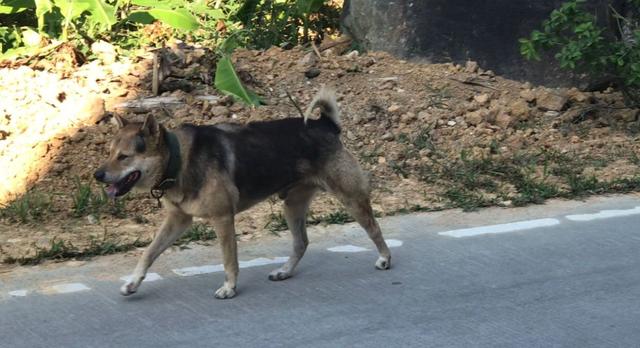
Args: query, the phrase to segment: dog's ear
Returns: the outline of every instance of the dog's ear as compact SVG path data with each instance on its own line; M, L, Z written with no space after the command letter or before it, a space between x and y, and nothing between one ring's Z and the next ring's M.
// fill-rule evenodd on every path
M129 123L127 120L116 114L114 114L113 119L116 123L119 128L123 128L124 127Z
M159 124L153 115L150 114L146 116L146 117L141 128L141 132L146 135L149 135L154 137L158 135L159 133L159 129L160 125Z

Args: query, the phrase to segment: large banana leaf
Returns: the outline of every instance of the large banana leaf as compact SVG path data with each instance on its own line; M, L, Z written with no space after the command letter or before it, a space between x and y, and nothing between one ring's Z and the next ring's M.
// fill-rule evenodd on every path
M153 19L159 20L177 29L186 30L194 30L200 27L196 18L186 9L175 9L153 8L155 9L134 11L128 16L128 20L139 23L148 24L154 21Z
M35 8L35 4L33 0L6 0L4 1L0 1L0 14L11 14L18 13L30 8Z
M115 7L107 4L105 0L77 0L74 2L86 4L88 6L87 9L91 14L91 19L102 27L106 29L110 28L117 22L115 14Z
M223 93L231 96L242 101L247 104L253 106L259 106L261 102L260 98L254 93L248 90L244 87L237 74L229 57L224 55L217 63L217 66L215 78L215 85L217 89Z
M299 11L304 14L308 14L316 12L319 10L324 2L324 0L296 0L296 5Z

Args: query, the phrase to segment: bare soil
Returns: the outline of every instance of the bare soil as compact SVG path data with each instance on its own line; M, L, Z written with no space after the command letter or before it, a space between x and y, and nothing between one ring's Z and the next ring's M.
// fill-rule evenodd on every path
M379 52L360 54L335 47L316 55L311 49L297 48L289 50L274 48L264 51L238 50L233 57L239 74L249 88L261 95L266 104L254 109L222 96L210 85L215 59L205 51L176 49L184 64L174 68L174 75L186 77L195 88L192 92L177 91L164 94L180 98L185 104L175 107L166 106L151 110L169 129L183 122L210 124L301 117L286 95L290 93L303 109L323 83L337 89L342 110L343 142L358 158L371 177L373 207L380 215L455 207L471 209L487 205L509 206L541 202L550 197L572 197L587 194L635 190L638 186L638 110L625 108L620 95L612 91L587 93L572 89L549 89L502 78L470 61L466 66L407 62ZM26 67L0 69L0 183L0 203L4 204L0 226L0 259L11 262L30 257L54 257L64 255L65 248L96 253L110 252L109 246L148 242L162 219L162 212L149 194L131 194L120 203L97 201L79 210L80 191L90 189L95 197L100 197L100 187L92 181L92 173L106 154L106 142L117 131L109 113L118 113L127 118L142 119L147 113L135 113L116 107L123 101L151 95L151 55L143 54L115 62L107 57L62 74L53 67L42 72ZM239 215L237 226L240 241L283 230L280 203L275 197ZM311 218L320 223L343 223L342 205L327 194L321 194L311 207ZM18 204L31 196L25 218L21 218ZM196 95L219 95L219 102L200 101Z

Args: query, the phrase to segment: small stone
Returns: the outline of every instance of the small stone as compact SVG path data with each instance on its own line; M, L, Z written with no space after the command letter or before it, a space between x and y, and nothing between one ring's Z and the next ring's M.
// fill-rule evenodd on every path
M567 97L553 93L548 92L541 90L537 95L537 104L538 108L542 110L553 111L560 111L564 108L568 101Z
M510 110L511 115L512 115L522 120L524 120L528 119L530 112L529 106L527 102L523 100L518 100L511 105Z
M589 96L581 91L574 87L575 88L571 88L568 92L567 95L569 99L576 102L581 103L585 102L589 100Z
M474 73L478 71L479 66L477 62L473 61L467 61L465 67L465 72L470 73Z
M226 117L228 117L229 116L231 112L230 111L227 107L223 106L214 106L211 108L211 112L213 116Z
M87 133L83 131L79 131L71 137L70 141L76 143L80 142L86 138Z
M378 157L378 163L381 164L385 164L386 162L386 158L381 156L382 157Z
M90 215L88 215L87 218L89 224L94 225L98 223L98 221L96 217L92 214Z
M362 68L357 64L354 64L352 65L345 70L350 73L355 73L362 72Z
M544 117L553 118L558 117L560 114L560 112L554 111L547 111L544 113Z
M318 68L311 68L306 71L305 72L305 76L310 79L311 79L315 78L319 76L321 72Z
M530 89L524 89L526 90L522 90L519 95L520 95L521 98L528 102L534 102L536 99L536 95L534 91Z
M479 104L481 105L485 105L490 99L490 97L489 95L485 93L486 94L482 94L474 96L474 100Z
M350 131L347 131L347 139L352 140L350 141L355 141L357 139L355 135L352 131L348 130Z
M388 113L393 114L398 114L402 111L402 107L400 105L396 104L392 104L387 110Z
M417 119L415 113L411 112L409 112L404 114L401 117L401 121L404 123L409 123Z
M450 126L454 126L458 123L455 121L451 120L447 122L447 125Z
M633 122L637 121L638 117L638 115L640 111L636 109L624 109L619 112L619 116L623 121L628 122Z
M483 120L483 114L481 110L477 110L469 113L466 115L465 119L467 123L473 126L476 126L480 124Z
M507 129L509 127L513 124L513 118L507 114L503 113L501 113L496 116L495 122L496 126L497 126L503 129Z
M380 138L385 141L390 141L394 139L394 137L392 133L388 132L387 132Z
M354 50L345 55L345 58L350 59L355 59L359 56L359 52L356 50Z
M299 60L298 65L306 67L310 67L316 64L318 60L317 57L314 52L308 52L304 57Z

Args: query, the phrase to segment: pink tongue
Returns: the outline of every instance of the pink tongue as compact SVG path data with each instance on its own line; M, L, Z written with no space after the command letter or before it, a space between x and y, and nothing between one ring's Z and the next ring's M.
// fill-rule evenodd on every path
M108 185L105 191L107 194L107 196L111 198L115 198L118 191L118 190L115 185L111 184L113 185Z

